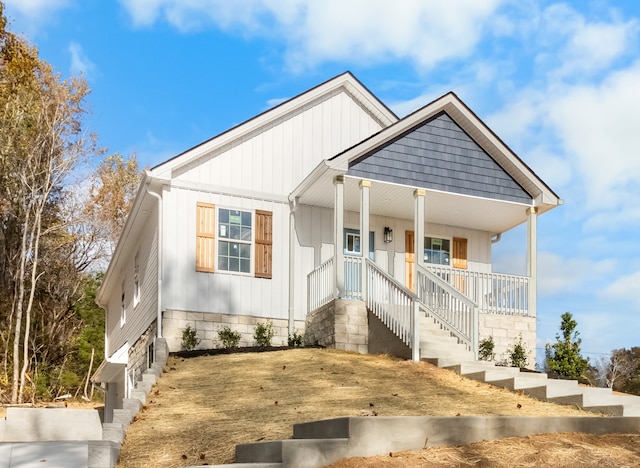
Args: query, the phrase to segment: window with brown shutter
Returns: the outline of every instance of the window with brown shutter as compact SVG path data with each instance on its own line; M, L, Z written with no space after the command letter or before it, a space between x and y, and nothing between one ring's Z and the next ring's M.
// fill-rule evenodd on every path
M215 250L215 234L216 230L215 215L215 204L197 202L196 225L196 271L205 272L214 272Z
M458 238L454 237L452 243L453 268L467 269L467 238Z
M255 215L255 277L272 279L272 242L273 238L272 227L272 212L268 211L256 210Z

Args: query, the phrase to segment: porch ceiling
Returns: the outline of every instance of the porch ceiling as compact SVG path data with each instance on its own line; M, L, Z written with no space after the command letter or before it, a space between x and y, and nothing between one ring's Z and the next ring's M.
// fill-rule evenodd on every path
M485 231L495 234L504 232L526 221L526 205L517 203L427 190L425 200L425 220L429 223L457 226ZM383 182L372 181L370 192L370 213L381 216L405 219L414 219L414 202L413 195L415 188ZM317 181L300 196L298 202L302 204L332 208L334 203L334 189L332 178L327 177ZM360 212L360 179L345 176L344 207L347 211Z

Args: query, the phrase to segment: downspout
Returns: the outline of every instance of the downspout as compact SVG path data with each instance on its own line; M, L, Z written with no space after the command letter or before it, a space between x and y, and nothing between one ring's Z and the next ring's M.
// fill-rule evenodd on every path
M162 234L163 220L163 209L162 196L154 192L147 189L147 193L158 200L158 250L157 255L158 263L157 286L157 338L162 338L162 273L163 269L162 254L162 242L163 238Z
M295 289L295 276L293 273L295 266L295 239L296 235L295 224L295 213L298 207L298 197L296 197L288 204L290 205L289 228L289 287L288 308L289 330L289 335L293 335L295 331L294 309L295 295L294 293Z
M491 243L494 244L500 242L502 233L498 233L491 239Z

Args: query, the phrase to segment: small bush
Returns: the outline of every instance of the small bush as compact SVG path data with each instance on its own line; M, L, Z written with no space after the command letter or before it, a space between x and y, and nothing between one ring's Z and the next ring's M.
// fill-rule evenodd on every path
M271 346L272 341L274 333L272 327L271 321L267 321L266 323L258 323L255 329L254 335L254 339L257 345L261 347L266 347Z
M294 330L293 334L288 335L288 346L293 347L298 347L303 345L304 341L304 335L299 334Z
M183 330L182 335L182 346L185 350L190 351L196 348L201 341L197 334L196 328L192 328L188 324L187 327Z
M523 340L522 335L519 335L519 338L515 341L514 346L507 349L507 353L512 367L517 367L522 368L526 367L528 361L527 354L526 346Z
M495 359L494 347L495 347L494 341L492 336L488 336L490 337L484 339L480 341L479 346L479 359L483 361L491 361Z
M225 349L230 349L237 348L241 337L240 333L236 331L231 330L230 326L225 326L218 331L218 336L222 344Z

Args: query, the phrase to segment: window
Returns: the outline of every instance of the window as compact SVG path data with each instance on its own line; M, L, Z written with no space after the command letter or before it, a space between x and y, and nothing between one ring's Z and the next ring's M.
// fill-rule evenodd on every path
M120 323L121 327L125 324L126 320L126 312L125 291L125 286L123 283L122 287L121 302L121 310Z
M137 252L135 256L134 263L134 293L133 298L134 308L137 306L140 300L140 288L139 269L140 271L139 264L139 252Z
M155 362L155 357L154 342L153 340L148 344L147 351L147 368L151 368L153 363Z
M427 263L451 266L455 268L467 269L467 239L454 237L452 240L432 237L425 237L424 248L424 262Z
M224 209L220 209L219 213L218 234L219 238L218 245L218 269L226 271L250 273L251 259L252 233L252 212Z
M361 255L360 231L355 229L344 228L344 254L348 255L359 256ZM371 260L375 260L375 250L374 243L375 235L373 231L370 231L369 236L369 257Z
M450 240L446 239L431 237L425 237L424 244L424 262L427 263L443 265L450 265Z
M237 210L226 208L217 208L212 204L198 202L196 216L196 270L203 272L223 271L249 274L253 272L256 277L265 278L272 278L272 212L259 210L251 211Z

